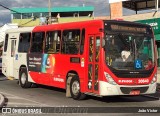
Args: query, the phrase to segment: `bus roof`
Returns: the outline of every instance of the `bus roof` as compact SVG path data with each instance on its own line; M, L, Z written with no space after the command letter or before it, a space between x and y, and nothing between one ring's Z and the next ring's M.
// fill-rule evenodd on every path
M89 26L87 25L93 25L93 24L97 25L103 22L103 20L88 20L86 21L72 22L59 23L53 24L48 25L36 26L33 31L41 31L42 29L47 31L48 30L52 30L54 26L54 30L56 30L57 27L57 29L62 28L60 29L73 28L71 27L75 28L77 27L78 28L84 28L85 25Z
M77 28L85 26L85 25L88 26L88 25L93 26L94 23L94 27L96 25L102 24L103 22L110 23L122 24L129 25L141 26L150 27L149 25L137 23L136 21L136 23L134 22L125 21L109 20L88 20L88 21L72 22L59 23L47 25L43 25L32 27L25 27L14 29L9 29L5 32L7 33L11 33L22 32L35 32L42 31L53 30L53 27L55 31L57 27L58 30L59 28L64 29L70 27L68 28L72 28L72 25L74 29L75 28L77 27Z
M109 20L102 20L98 19L100 20L89 20L85 21L73 22L57 23L57 24L46 25L36 26L33 30L33 32L36 32L45 30L45 31L49 30L53 30L54 27L54 30L61 28L62 29L70 28L71 30L72 26L74 28L84 28L86 26L90 26L103 25L104 22L109 23L121 24L125 25L140 26L146 27L150 27L149 25L132 22L126 21Z
M21 28L15 28L17 29L13 28L15 29L10 29L6 30L6 33L10 33L23 32L32 32L35 27L25 27Z

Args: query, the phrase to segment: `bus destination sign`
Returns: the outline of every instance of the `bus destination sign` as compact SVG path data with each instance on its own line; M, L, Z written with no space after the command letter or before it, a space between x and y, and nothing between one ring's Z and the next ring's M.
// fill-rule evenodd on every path
M146 28L136 27L132 27L119 25L111 25L111 29L117 31L126 31L137 32L146 33Z

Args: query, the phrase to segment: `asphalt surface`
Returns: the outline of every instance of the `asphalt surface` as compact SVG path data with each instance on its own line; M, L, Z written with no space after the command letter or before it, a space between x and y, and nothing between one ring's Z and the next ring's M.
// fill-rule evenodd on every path
M160 99L160 93L159 89L158 89L156 94L143 96L131 96L133 97L127 96L122 96L106 97L100 98L92 96L88 96L87 99L80 101L74 100L71 98L66 98L65 95L65 90L52 87L44 86L40 85L39 87L35 87L27 89L22 88L18 85L16 80L8 80L2 75L0 75L0 92L4 97L4 102L5 100L4 106L7 107L27 107L25 106L32 107L90 107L114 107L112 108L113 112L119 112L121 111L124 106L124 109L131 107L137 107L135 108L141 107L145 107L143 108L149 107L153 108L156 107L160 108L160 102L159 97ZM114 114L112 113L107 113L107 115L122 115L119 113ZM93 110L98 113L101 112L97 109ZM106 115L106 113L101 113L97 115ZM122 113L123 116L128 115L127 113ZM120 108L118 111L115 109L116 107ZM94 115L92 114L88 114L92 116ZM132 113L133 114L136 112ZM98 114L93 114L96 115Z
M5 98L3 94L0 94L0 108L4 106L5 102ZM2 74L0 74L0 81L4 81L8 79Z

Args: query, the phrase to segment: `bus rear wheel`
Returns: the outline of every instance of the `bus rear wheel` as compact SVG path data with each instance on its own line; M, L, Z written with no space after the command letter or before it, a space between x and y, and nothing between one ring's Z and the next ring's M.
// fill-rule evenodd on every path
M86 95L80 92L80 82L78 76L74 76L71 80L70 86L70 90L72 98L76 100L80 100L85 99Z
M20 73L20 79L19 77L20 86L23 88L30 88L32 84L31 82L28 82L28 78L27 69L25 68L21 68Z

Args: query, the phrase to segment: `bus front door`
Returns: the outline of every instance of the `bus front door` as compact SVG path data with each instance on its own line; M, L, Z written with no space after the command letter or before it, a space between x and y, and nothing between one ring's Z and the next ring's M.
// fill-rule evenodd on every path
M7 56L7 60L8 58L7 64L8 62L7 67L8 65L7 70L7 75L10 77L14 77L14 66L15 54L16 42L16 38L10 38L8 41L8 46L9 44L8 48L7 53L8 51Z
M88 57L88 92L94 93L98 93L99 88L98 86L99 82L98 84L99 76L99 69L100 71L99 61L100 57L99 59L100 53L100 36L98 35L90 35L89 38L89 42Z

